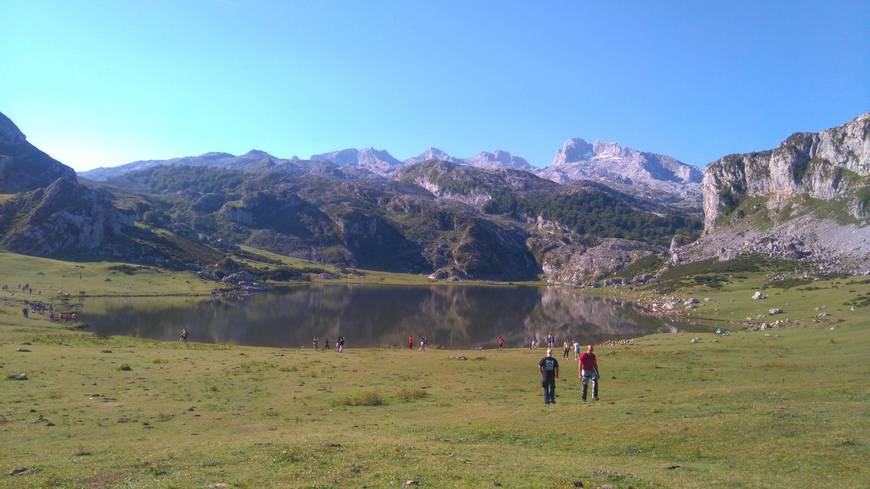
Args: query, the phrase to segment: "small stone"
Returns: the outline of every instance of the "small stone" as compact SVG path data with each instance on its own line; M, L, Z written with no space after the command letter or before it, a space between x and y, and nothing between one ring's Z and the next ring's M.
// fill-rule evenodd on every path
M696 343L700 343L701 341L701 339L697 337L691 339L691 343L695 344Z
M30 353L31 351L31 350L24 348L20 348L16 351L18 352L25 353Z
M120 365L119 370L124 371L130 371L132 370L130 366L127 364L125 363Z
M769 309L769 315L771 315L771 316L783 313L783 310L780 308L773 308Z
M668 470L673 470L677 469L681 467L681 465L677 464L671 464L673 465L666 466L665 469Z
M403 482L402 488L405 489L409 488L413 486L415 487L420 485L420 484L419 480L407 480Z
M583 488L584 486L583 482L581 481L573 481L573 487L578 488Z
M753 300L761 300L766 299L766 296L759 291L755 291L755 292L752 297Z
M8 376L8 379L13 380L17 380L24 381L28 380L28 376L24 373L15 373L17 374L12 374Z
M16 476L30 474L38 472L40 468L34 467L20 467L14 469L7 474L11 476Z
M21 342L20 345L25 346L32 346L32 342L26 341L25 342Z
M103 353L112 353L112 350L108 348L105 348L100 351Z

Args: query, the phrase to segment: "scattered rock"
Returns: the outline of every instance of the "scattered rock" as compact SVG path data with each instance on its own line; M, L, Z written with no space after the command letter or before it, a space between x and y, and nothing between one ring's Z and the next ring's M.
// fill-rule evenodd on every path
M221 488L225 488L230 486L226 483L218 482L216 483L211 483L206 487L216 489Z
M583 488L584 486L583 482L581 481L573 481L573 487L578 488Z
M112 353L112 350L108 348L105 348L100 351L103 353Z
M84 450L80 450L73 453L73 457L77 457L90 456L91 454L92 453Z
M762 293L759 291L755 291L755 292L752 297L753 300L761 300L766 299L766 296Z
M687 306L690 305L699 304L700 302L698 299L694 298L690 298L690 299L685 300L683 304Z
M32 342L26 341L20 343L21 346L32 346Z
M671 464L673 465L666 466L665 469L668 470L673 470L677 469L681 467L681 465L677 464Z
M694 343L699 343L701 342L701 338L697 337L691 339L691 343L696 344Z
M783 310L780 308L773 308L769 309L769 315L771 315L771 316L783 313Z
M30 353L31 351L31 350L24 348L20 348L16 351L22 353Z
M31 474L38 472L40 469L37 467L19 467L21 468L16 468L9 472L8 475L13 476L17 476Z
M117 368L122 371L131 371L132 369L128 364L124 363Z
M10 380L18 380L23 381L28 380L28 376L24 373L15 373L17 374L12 374L7 377Z
M405 489L412 487L416 487L420 485L420 484L419 480L407 480L403 482L402 488Z
M493 482L493 486L496 487L501 487L502 485L499 480L494 480Z
M469 359L468 358L462 355L458 356L449 356L448 359L455 360L460 360L464 361Z

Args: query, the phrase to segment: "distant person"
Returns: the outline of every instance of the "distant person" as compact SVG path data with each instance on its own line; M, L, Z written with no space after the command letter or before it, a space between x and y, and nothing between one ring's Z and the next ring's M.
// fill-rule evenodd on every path
M345 341L344 337L340 335L336 343L336 351L339 353L343 352Z
M184 328L181 330L180 337L180 342L187 343L188 341L189 334L188 329Z
M576 340L574 340L573 345L574 355L574 359L575 361L579 360L581 344Z
M503 350L504 348L505 340L503 336L499 336L497 341L499 350Z
M566 338L563 342L563 356L564 360L569 358L570 350L570 345L568 339Z
M423 342L425 351L426 350L428 350L430 343L428 336L428 335L423 337Z
M328 338L328 337L324 339L324 351L326 351L330 349L330 342Z
M554 347L555 341L555 337L551 333L547 335L547 341L548 349L552 349Z
M542 378L542 386L544 390L544 400L545 404L555 403L555 393L556 381L558 380L559 370L558 361L552 357L552 349L547 349L547 356L543 358L539 361L539 368Z
M313 339L313 346L314 350L318 350L319 344L319 338L315 336Z
M599 400L598 394L599 390L599 376L596 356L593 352L593 345L589 344L586 352L580 355L578 365L579 376L582 384L582 390L581 399L585 402L587 399L587 393L588 383L591 381L593 385L593 401Z
M408 338L408 347L409 349L413 349L414 347L414 341L413 336L409 335Z
M420 351L424 351L425 349L425 336L421 336L420 339L419 344L420 342Z
M24 317L25 319L29 318L29 309L26 307L22 309L23 318Z

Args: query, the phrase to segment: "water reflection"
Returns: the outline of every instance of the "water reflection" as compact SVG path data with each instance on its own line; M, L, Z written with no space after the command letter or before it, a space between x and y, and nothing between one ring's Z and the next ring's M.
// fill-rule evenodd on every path
M351 286L304 286L287 292L257 295L236 303L226 303L197 299L166 303L165 299L88 300L84 305L84 318L98 334L138 336L159 339L176 339L181 328L188 328L192 341L287 347L310 346L313 336L334 340L340 335L346 336L349 346L402 345L408 335L428 335L434 345L450 347L491 346L500 334L506 338L508 346L525 346L532 335L542 338L550 332L560 338L568 336L584 343L638 336L659 331L675 330L676 325L659 319L642 316L628 304L587 296L569 288L440 286Z

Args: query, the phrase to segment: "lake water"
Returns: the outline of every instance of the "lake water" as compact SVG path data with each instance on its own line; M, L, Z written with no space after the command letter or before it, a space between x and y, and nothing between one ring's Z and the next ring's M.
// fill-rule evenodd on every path
M340 335L345 336L349 348L406 344L407 335L428 335L432 345L453 348L494 346L497 337L503 334L509 347L526 346L534 334L542 345L547 334L578 339L583 344L677 330L685 328L671 322L642 315L628 303L590 297L575 289L554 287L488 287L455 285L415 286L326 285L300 287L286 291L256 295L231 302L171 298L88 299L84 304L83 318L98 335L127 335L166 340L176 340L182 328L189 329L191 341L281 347L310 347L314 336L333 342Z

